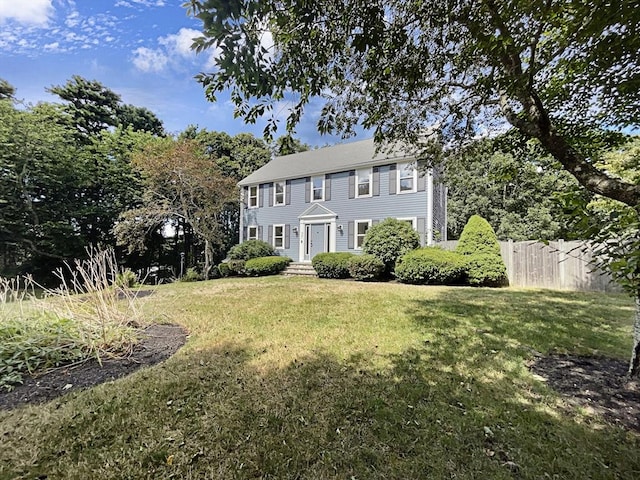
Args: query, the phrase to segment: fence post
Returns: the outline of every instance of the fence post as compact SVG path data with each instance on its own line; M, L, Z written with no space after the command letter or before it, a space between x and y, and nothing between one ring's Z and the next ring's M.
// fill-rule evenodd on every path
M560 282L559 289L566 289L569 287L566 283L566 270L567 256L565 248L565 243L563 239L558 239L559 261L559 284Z

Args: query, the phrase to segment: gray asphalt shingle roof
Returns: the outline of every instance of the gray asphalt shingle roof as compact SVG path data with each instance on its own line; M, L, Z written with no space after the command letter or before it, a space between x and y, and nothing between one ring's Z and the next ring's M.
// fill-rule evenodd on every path
M377 154L373 139L363 140L274 158L274 159L239 182L241 186L271 182L277 180L293 179L328 173L335 173L373 165L381 165L412 157L400 151L387 152L384 148Z

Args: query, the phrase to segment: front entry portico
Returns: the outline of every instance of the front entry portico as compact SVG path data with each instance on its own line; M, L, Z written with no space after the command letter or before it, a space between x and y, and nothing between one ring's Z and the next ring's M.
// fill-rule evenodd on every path
M336 252L336 224L337 214L319 204L314 204L308 208L299 216L300 224L299 232L300 234L299 262L310 262L317 253L332 252Z

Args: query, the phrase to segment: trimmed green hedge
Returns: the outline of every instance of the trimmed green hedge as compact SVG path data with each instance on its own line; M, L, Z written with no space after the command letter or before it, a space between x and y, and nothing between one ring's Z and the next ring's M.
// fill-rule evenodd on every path
M463 283L467 265L466 257L455 252L443 250L436 247L425 247L408 253L398 260L395 271L396 278L402 282L414 284L446 285Z
M380 279L384 273L385 269L385 264L376 256L370 254L354 255L348 262L348 270L351 277L360 281L372 281Z
M349 278L349 260L355 256L354 254L347 252L332 252L328 253L320 253L313 257L312 264L319 278L339 279Z
M244 273L248 276L254 276L275 275L284 270L291 261L289 257L270 256L260 257L251 259L246 261L244 267Z
M261 240L247 240L240 244L234 246L229 250L228 255L229 259L234 260L250 260L250 259L276 255L274 247L268 243Z
M244 275L245 273L245 260L233 259L227 262L229 269L231 275Z
M467 256L467 275L469 285L474 286L501 287L508 286L508 280L505 263L500 255L482 253Z
M226 263L220 263L218 266L218 270L221 277L226 278L224 277L229 277L232 273L228 264Z

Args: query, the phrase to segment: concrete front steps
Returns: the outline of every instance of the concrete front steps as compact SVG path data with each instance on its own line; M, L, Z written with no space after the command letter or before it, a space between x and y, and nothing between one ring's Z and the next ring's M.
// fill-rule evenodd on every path
M291 276L317 276L316 272L311 264L309 263L292 262L288 266L282 273L282 275Z

